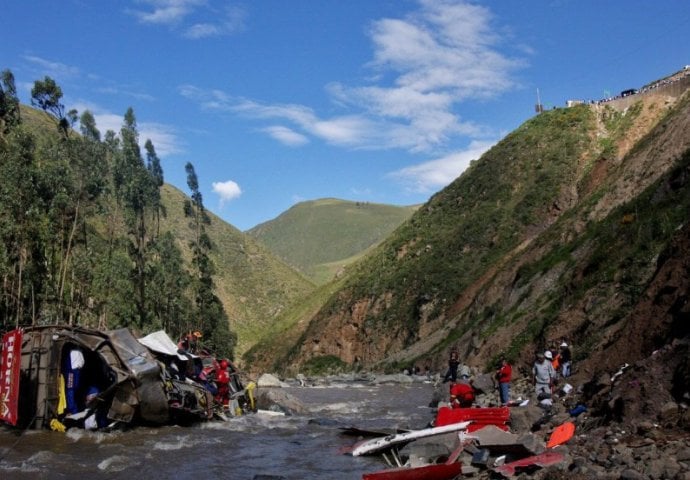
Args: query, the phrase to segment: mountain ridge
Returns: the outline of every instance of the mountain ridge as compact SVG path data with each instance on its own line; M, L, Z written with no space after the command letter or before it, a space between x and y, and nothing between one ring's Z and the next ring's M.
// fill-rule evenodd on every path
M608 102L548 111L526 122L479 159L461 177L436 195L354 269L343 288L335 292L305 329L297 346L279 364L292 366L292 372L329 359L334 367L390 369L413 363L425 363L440 369L449 348L458 348L469 363L489 365L501 351L521 364L528 364L534 349L566 337L575 342L583 373L602 359L605 331L618 329L654 275L654 262L633 260L648 250L658 255L673 241L675 229L680 228L687 217L683 174L684 153L690 145L688 118L687 76L680 83L626 99L627 105ZM629 225L636 227L639 235L620 245L606 233ZM465 219L480 207L488 228L465 222L462 232L452 222ZM636 198L656 197L663 207L663 223ZM624 258L620 263L606 249L606 243L616 244ZM678 184L679 199L667 192L667 183ZM517 171L508 168L521 154L524 158ZM417 260L422 256L435 261L430 267ZM609 294L602 300L596 293L597 285ZM447 268L450 263L471 255L475 257ZM627 282L616 282L618 269ZM610 358L626 357L625 349ZM509 175L510 181L501 182L501 175ZM443 285L461 282L458 288Z
M297 203L274 219L258 225L247 231L249 235L263 243L271 251L317 284L323 284L342 274L342 270L381 241L410 216L418 206L408 206L404 207L368 202L343 200L334 198L324 198Z

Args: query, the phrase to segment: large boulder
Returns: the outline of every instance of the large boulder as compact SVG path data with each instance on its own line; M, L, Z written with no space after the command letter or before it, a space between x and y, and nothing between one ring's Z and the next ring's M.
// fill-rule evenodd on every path
M544 410L530 402L529 404L523 407L514 407L510 409L511 415L511 431L519 433L530 432L535 424L543 419L544 415Z
M258 388L256 391L256 408L262 410L267 410L284 413L287 415L306 413L307 409L302 402L282 388Z
M484 393L488 393L495 392L497 388L494 379L493 375L489 374L479 374L474 377L472 383L472 387L479 392Z

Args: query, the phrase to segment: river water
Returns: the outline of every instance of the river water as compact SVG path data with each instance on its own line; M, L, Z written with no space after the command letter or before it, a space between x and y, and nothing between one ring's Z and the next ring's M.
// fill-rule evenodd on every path
M355 457L340 452L357 441L355 437L342 435L340 427L355 427L373 430L425 427L434 418L429 406L434 387L427 383L376 385L351 383L318 387L287 387L286 391L304 404L309 413L290 416L274 416L258 413L233 418L226 422L214 421L188 427L173 426L156 428L140 427L122 432L92 432L76 429L63 433L44 431L28 431L22 434L0 429L0 479L77 479L101 478L134 480L145 479L219 479L245 480L263 479L318 480L361 479L363 473L375 471L385 467L379 457Z

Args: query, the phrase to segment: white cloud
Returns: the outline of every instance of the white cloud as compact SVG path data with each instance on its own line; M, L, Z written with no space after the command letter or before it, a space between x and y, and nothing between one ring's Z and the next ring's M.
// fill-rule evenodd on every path
M154 101L155 97L151 94L139 92L120 87L112 86L106 86L104 87L99 87L94 90L97 92L103 94L128 97L133 98L137 100L148 101Z
M137 18L141 23L174 27L185 37L191 39L198 39L228 35L244 30L245 26L246 10L236 6L227 6L221 11L207 0L138 0L138 3L146 5L141 9L131 9L127 11Z
M282 126L270 126L263 129L262 130L268 133L272 137L282 143L289 146L299 146L308 143L309 139L305 136L289 128Z
M484 153L493 146L494 142L485 142L473 141L467 149L449 154L443 157L399 170L388 174L402 183L411 191L419 193L427 193L436 191L448 185L465 171L472 160L478 159Z
M239 197L242 192L238 184L231 180L223 182L212 182L212 188L213 192L217 194L220 198L220 205L222 209L222 207L226 201L229 201Z
M71 66L58 62L50 61L40 57L27 55L22 58L37 66L41 69L41 75L47 75L54 79L64 79L76 77L80 75L80 69L76 67Z
M143 23L171 25L179 22L192 13L199 6L206 4L206 0L139 0L138 3L145 4L151 7L145 10L131 10L131 13Z
M521 61L507 56L498 49L503 40L493 27L493 16L488 8L459 0L418 0L419 9L402 18L383 18L372 23L369 33L374 49L372 61L368 65L374 72L369 84L349 86L335 81L325 86L333 101L343 108L344 113L324 118L307 105L289 104L263 104L259 101L232 96L219 90L205 90L191 86L180 87L180 93L198 102L203 108L223 110L261 119L279 119L293 124L287 128L293 134L319 138L329 143L349 148L376 149L400 148L413 152L433 152L446 148L459 137L481 138L487 135L486 129L462 118L460 105L468 99L490 99L516 86L511 77L513 71L522 66ZM275 138L286 131L279 132L268 126L264 131Z
M380 117L404 127L398 131L404 133L404 138L396 134L389 144L417 151L430 150L457 135L478 136L482 131L471 123L462 121L454 108L466 99L491 98L514 86L509 75L521 62L507 58L494 47L501 40L491 29L492 15L485 7L449 0L422 0L420 9L403 19L382 19L373 23L370 34L375 50L371 66L383 73L393 73L395 78L387 85L380 80L378 85L350 87L335 82L327 88L339 102L360 108L369 115Z
M143 146L148 138L151 140L158 156L163 157L176 154L183 153L184 149L174 127L164 124L152 122L140 122L138 127L140 142Z
M231 34L239 32L245 29L245 25L246 11L238 7L227 7L223 15L220 16L220 20L211 22L196 23L187 28L184 34L186 38L197 39Z

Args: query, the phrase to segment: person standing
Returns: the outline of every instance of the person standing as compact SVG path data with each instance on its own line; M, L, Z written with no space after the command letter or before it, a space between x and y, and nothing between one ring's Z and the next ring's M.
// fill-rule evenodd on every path
M567 343L563 341L560 346L561 354L560 353L561 361L561 374L564 378L570 376L571 372L572 353Z
M552 357L553 357L551 361L553 367L556 372L558 373L560 368L562 359L561 360L561 355L560 350L555 348L551 348L550 351L552 353Z
M533 383L535 387L535 393L538 399L541 395L542 396L547 398L551 396L551 389L553 382L556 377L556 373L551 362L547 357L546 353L549 353L548 356L552 356L549 351L545 353L540 352L537 354L537 358L532 368L533 378Z
M512 376L512 367L503 355L500 360L500 366L496 373L496 377L499 384L499 390L501 405L506 406L510 401L510 384Z
M459 359L459 355L456 349L451 350L448 362L448 369L443 380L443 384L449 381L455 382L457 378L457 373L458 367L460 363Z

